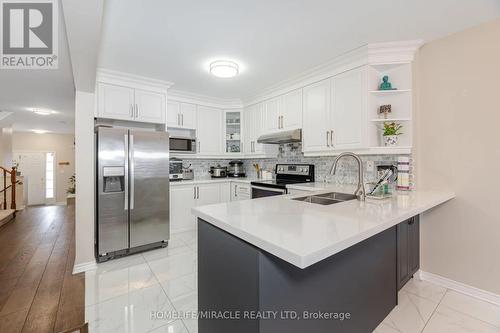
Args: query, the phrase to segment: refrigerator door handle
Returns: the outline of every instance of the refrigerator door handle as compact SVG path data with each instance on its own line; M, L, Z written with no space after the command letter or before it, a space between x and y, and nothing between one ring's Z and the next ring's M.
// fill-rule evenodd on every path
M129 150L130 176L130 210L134 210L134 195L135 197L134 184L135 179L134 172L134 143L134 137L131 133L129 140L130 140L129 144L130 146Z
M128 204L128 193L129 189L128 170L128 160L126 160L125 163L125 168L124 187L124 210L128 210L129 209ZM126 134L125 133L124 138L125 155L127 159L129 150L128 146L129 144L128 135Z

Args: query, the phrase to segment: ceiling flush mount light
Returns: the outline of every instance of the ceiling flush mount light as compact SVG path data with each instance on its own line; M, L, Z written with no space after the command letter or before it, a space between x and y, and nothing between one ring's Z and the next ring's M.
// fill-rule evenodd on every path
M42 109L34 108L32 110L35 114L40 115L50 115L54 113L54 111L46 109Z
M232 61L224 60L220 60L210 63L210 67L209 69L211 74L217 77L222 78L231 78L237 76L239 73L239 65L236 63Z
M48 132L47 130L35 129L34 129L31 131L37 134L44 134Z

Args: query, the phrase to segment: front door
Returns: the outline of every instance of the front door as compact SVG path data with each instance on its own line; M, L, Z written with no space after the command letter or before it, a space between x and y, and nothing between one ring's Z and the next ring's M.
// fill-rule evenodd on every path
M24 181L26 186L25 189L27 192L27 205L41 205L46 203L46 153L34 152L32 153L14 153L14 158L19 164L18 169L24 177Z

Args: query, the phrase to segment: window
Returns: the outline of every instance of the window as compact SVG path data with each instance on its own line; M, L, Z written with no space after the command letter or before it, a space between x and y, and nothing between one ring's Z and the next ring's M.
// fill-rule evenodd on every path
M46 153L46 198L49 199L53 199L54 197L54 153Z

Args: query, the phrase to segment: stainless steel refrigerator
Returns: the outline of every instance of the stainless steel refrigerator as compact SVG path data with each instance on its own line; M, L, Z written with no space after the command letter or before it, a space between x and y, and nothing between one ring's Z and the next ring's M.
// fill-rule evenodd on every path
M99 263L116 257L157 247L167 247L169 236L169 135L165 132L149 131L119 128L96 127L97 162L97 182L96 257Z

